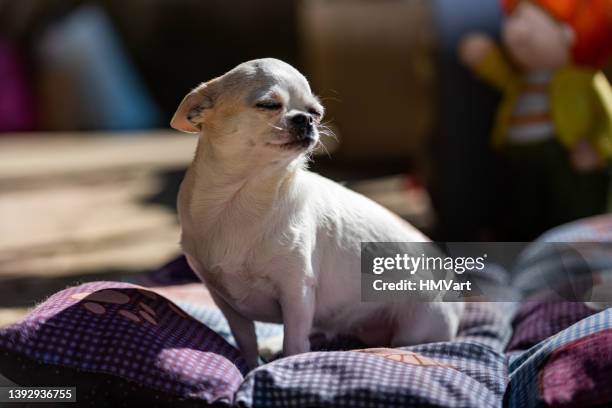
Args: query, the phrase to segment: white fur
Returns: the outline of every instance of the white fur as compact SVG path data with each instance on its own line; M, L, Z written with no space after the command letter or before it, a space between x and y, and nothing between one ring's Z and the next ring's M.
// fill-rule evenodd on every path
M177 129L201 133L196 154L182 184L178 200L179 216L182 228L182 247L191 266L208 287L214 299L225 315L244 356L251 367L257 365L257 344L253 320L284 323L284 354L289 355L310 351L309 335L315 330L330 335L339 333L357 335L372 346L383 346L382 341L398 346L425 342L449 340L456 334L462 308L460 303L368 303L360 301L360 243L364 241L428 241L427 237L392 213L365 197L304 169L306 149L284 148L279 144L293 140L287 120L295 113L322 109L303 76L292 67L278 60L266 59L247 62L224 75L198 87L185 98L171 124ZM254 106L262 98L282 102L282 108L275 112L259 109Z

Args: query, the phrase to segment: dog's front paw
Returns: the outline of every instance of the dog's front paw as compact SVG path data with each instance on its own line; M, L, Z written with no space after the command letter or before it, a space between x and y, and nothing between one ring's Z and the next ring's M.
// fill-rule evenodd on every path
M271 337L259 342L259 353L262 359L266 361L270 361L278 357L282 351L283 347L283 340L284 336L280 333L279 335Z
M303 338L290 340L285 339L283 346L283 354L285 357L303 353L306 353L310 351L310 342L308 337Z

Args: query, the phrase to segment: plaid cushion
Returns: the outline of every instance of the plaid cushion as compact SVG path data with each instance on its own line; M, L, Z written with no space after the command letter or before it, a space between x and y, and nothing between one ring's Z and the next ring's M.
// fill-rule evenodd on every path
M523 350L531 347L596 312L581 302L561 301L559 294L564 293L567 297L575 295L576 300L582 298L582 293L588 293L591 288L600 282L612 281L612 215L603 215L570 223L556 228L544 234L532 245L528 248L516 268L513 284L529 296L519 310L514 321L514 334L508 350ZM567 245L556 245L552 243L570 243ZM574 247L572 243L579 243Z
M606 403L609 399L605 386L611 365L600 356L610 354L610 331L603 331L612 327L611 310L589 316L592 312L580 303L528 303L523 305L515 321L516 332L511 344L511 350L528 349L510 352L510 379L506 367L508 356L502 353L511 335L510 321L517 306L512 303L467 303L458 338L452 342L428 344L397 349L373 349L308 353L274 361L243 376L247 370L233 343L227 323L181 256L155 273L140 277L140 284L157 287L153 291L128 283L96 282L59 292L34 310L24 321L0 330L0 371L22 385L78 384L80 398L104 401L120 401L124 404L154 400L234 403L245 407L268 406L357 406L420 406L477 407L500 406L508 380L511 385L506 392L505 402L512 406L535 406L539 404ZM610 239L612 234L612 216L587 220L558 229L542 236L542 240L560 241ZM257 324L259 339L283 333L281 325ZM514 282L533 284L533 269L525 268ZM535 250L525 264L547 258ZM555 266L549 257L546 270L554 276ZM608 257L599 257L605 268ZM573 377L590 381L570 381Z
M401 407L446 406L451 407L499 407L505 383L504 355L496 353L484 346L467 343L448 344L433 344L416 348L370 350L365 352L348 351L340 352L317 352L303 354L275 361L250 373L236 395L239 406L266 407L374 407L380 406Z
M528 302L522 305L514 320L514 332L508 350L524 350L529 348L585 318L597 312L591 309L581 302Z
M612 378L612 328L583 337L556 350L549 356L541 371L540 381L541 399L549 405L558 407L593 406L603 406L612 404L612 388L609 383Z
M612 270L612 215L604 215L577 221L555 228L544 234L536 241L527 248L518 261L513 273L512 285L523 292L527 296L533 299L538 298L544 300L578 300L583 292L587 291L604 275L609 274ZM566 297L559 298L552 295L566 293Z
M609 388L610 350L608 331L612 326L612 309L597 313L581 302L559 301L558 293L582 293L601 280L605 281L612 270L612 253L609 249L612 242L612 215L603 215L566 224L544 234L527 251L517 266L513 284L529 296L518 312L514 321L514 334L509 346L509 359L510 383L505 397L510 407L536 407L545 403L557 406L587 406L611 402L606 393ZM569 246L556 246L549 243L585 243L588 256L584 256ZM550 290L556 282L563 279L566 283Z
M460 336L455 342L435 343L396 349L370 349L355 351L313 352L276 360L249 373L236 396L237 405L248 407L376 407L382 406L401 407L443 406L448 407L499 407L507 380L505 357L502 351L510 335L511 304L478 303L469 305L462 323Z
M217 334L189 316L167 299L152 291L131 284L111 282L95 282L67 289L54 295L38 307L19 323L0 329L0 350L6 358L1 359L0 369L4 375L19 384L34 385L32 372L43 366L57 371L56 375L76 381L80 372L92 381L88 384L80 383L79 398L98 387L103 389L109 385L100 378L112 377L113 384L117 384L117 378L126 389L140 389L149 400L190 400L230 402L247 369L238 351ZM121 398L122 403L136 395L131 391ZM91 373L99 373L101 377L90 377ZM39 381L50 381L48 377Z
M571 222L552 229L542 235L537 241L554 242L612 242L612 214L604 214L597 216L591 217Z
M567 377L575 377L581 375L588 366L588 359L593 358L592 352L598 349L590 349L590 344L602 344L593 341L591 335L606 333L612 328L612 309L608 309L584 319L555 335L522 352L511 353L509 362L510 382L506 397L509 407L534 407L541 406L546 398L552 401L556 398L564 399L567 394L574 392L573 384L569 384L567 393L563 394L557 394L558 387L552 387L551 383L556 385L559 377L551 377L550 370L561 365L567 370L563 375ZM610 346L608 342L605 354L598 356L606 361L608 373L611 364L610 357ZM601 375L595 374L596 378L605 378L602 393L609 388L609 377L605 377L606 372L602 371ZM583 344L578 348L572 350L582 350L568 355L563 352L571 344ZM579 364L572 366L568 366L568 362L575 361L582 353L586 357L585 364ZM544 385L548 385L548 391L544 388L543 396L540 392ZM588 389L592 384L584 384ZM612 404L612 399L605 401ZM544 366L548 360L550 365ZM544 382L539 382L542 377ZM589 354L584 353L590 350Z

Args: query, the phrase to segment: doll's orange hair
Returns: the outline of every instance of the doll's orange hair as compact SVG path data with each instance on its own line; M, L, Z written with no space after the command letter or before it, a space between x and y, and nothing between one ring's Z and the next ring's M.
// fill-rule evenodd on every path
M598 67L604 66L612 55L612 0L529 0L546 10L555 18L569 25L574 30L576 39L573 51L573 59L576 64ZM510 14L521 0L501 0L505 13Z

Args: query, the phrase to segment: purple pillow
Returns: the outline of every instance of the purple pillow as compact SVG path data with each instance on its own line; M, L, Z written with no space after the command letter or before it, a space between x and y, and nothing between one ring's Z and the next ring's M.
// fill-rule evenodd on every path
M513 322L514 330L512 338L507 351L523 350L527 349L567 328L581 320L596 313L596 311L587 307L583 302L553 302L539 301L537 302L527 302L522 305L517 314Z
M513 352L508 355L508 369L510 381L504 400L509 408L526 408L546 406L571 407L612 406L612 389L609 382L612 377L612 309L608 309L581 320L562 331L540 342L527 350Z
M94 282L67 289L55 294L39 306L20 322L0 329L0 373L20 385L52 385L77 386L77 401L119 401L123 404L147 401L183 401L197 403L232 402L234 394L247 371L245 364L238 351L206 326L190 317L170 301L155 292L132 284L113 282Z
M541 397L550 407L573 407L606 406L612 402L612 328L579 339L556 350L549 356L540 372L540 383Z

